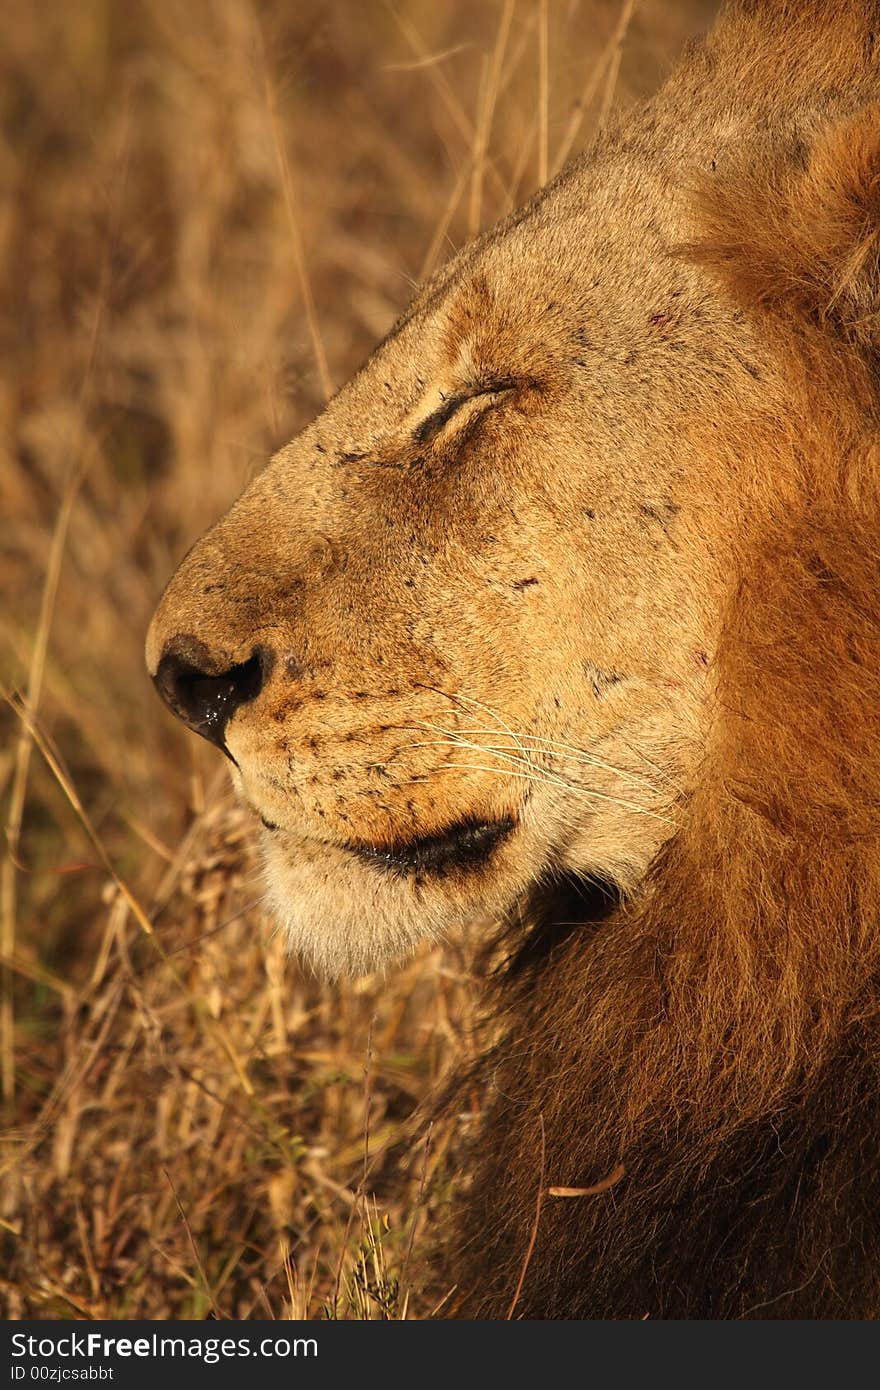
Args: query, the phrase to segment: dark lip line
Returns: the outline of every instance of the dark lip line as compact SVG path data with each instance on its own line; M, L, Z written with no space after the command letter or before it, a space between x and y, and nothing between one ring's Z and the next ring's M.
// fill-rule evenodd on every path
M475 817L464 818L439 833L392 845L380 845L349 842L343 847L363 861L378 869L401 877L421 873L428 873L438 877L457 871L472 872L484 867L499 844L511 834L516 825L515 818L508 816L489 822Z

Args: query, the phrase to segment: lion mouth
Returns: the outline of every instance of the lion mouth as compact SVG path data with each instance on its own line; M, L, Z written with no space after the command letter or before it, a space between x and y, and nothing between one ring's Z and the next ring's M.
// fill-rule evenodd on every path
M515 821L511 816L492 821L483 821L468 817L439 833L389 845L349 842L344 846L350 853L379 870L403 877L423 873L439 877L457 871L473 872L485 867L495 850L515 829Z

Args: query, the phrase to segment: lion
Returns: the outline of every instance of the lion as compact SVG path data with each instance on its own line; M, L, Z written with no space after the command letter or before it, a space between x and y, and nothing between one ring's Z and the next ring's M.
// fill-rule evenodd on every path
M469 1186L447 1245L457 1317L635 1318L872 1317L880 1305L880 658L878 510L880 341L880 6L871 0L732 0L651 101L623 115L533 200L461 252L425 286L365 365L191 550L163 593L147 639L147 665L171 710L226 752L239 793L260 819L271 898L296 952L324 973L372 969L467 920L503 919L508 951L496 983L494 1038L476 1072L486 1097Z

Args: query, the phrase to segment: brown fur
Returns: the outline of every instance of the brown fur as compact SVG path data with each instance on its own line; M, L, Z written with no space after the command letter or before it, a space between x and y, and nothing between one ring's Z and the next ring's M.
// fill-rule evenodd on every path
M210 673L270 651L265 687L233 717L226 734L245 796L279 829L266 833L272 885L295 945L327 968L369 963L483 909L509 912L514 939L495 1014L503 1033L478 1070L488 1101L453 1250L458 1314L468 1316L873 1316L880 1271L878 1008L880 1004L880 670L877 395L880 307L878 6L866 0L733 4L651 105L626 119L542 195L442 271L359 375L191 553L164 595L147 646L154 671L163 651L188 651ZM390 851L467 818L512 820L514 829L482 867L389 877L350 853L351 842ZM621 899L596 915L571 881L611 883ZM446 401L492 383L498 389L447 415ZM612 1175L614 1184L594 1195L553 1197L551 1187L590 1188Z

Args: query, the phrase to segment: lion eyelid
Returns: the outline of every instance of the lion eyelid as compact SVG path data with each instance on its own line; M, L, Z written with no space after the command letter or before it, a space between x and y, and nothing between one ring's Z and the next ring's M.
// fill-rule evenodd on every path
M430 414L413 429L413 438L418 444L426 443L436 435L462 407L473 400L511 391L518 385L515 380L509 377L495 380L482 385L454 393L446 398L441 405Z

